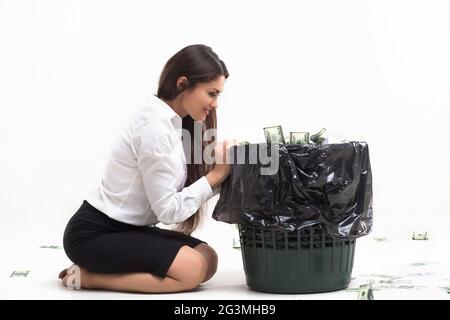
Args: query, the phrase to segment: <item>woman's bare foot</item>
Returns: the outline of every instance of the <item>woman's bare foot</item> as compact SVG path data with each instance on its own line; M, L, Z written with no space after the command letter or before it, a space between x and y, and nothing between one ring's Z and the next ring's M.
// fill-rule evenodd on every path
M63 270L59 273L58 278L61 279L64 286L70 289L83 289L81 288L90 289L89 280L89 272L88 270L77 265L73 264L72 266L68 268Z

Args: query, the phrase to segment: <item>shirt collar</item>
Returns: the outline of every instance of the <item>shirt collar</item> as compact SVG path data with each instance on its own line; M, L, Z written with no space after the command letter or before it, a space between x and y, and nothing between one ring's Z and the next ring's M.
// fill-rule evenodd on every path
M152 99L155 101L157 106L161 108L159 110L167 119L171 120L172 123L174 127L178 132L179 133L181 133L182 123L182 118L166 103L161 99L154 95L151 95Z

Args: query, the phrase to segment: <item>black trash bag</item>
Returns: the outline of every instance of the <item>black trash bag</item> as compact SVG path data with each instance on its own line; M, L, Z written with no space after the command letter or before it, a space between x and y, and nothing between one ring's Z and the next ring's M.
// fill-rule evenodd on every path
M213 216L215 220L231 223L244 224L269 229L293 231L312 226L319 225L331 236L336 239L354 239L369 234L372 228L372 177L368 145L364 142L349 142L334 144L325 144L279 145L279 169L273 175L262 175L260 170L270 166L258 156L256 161L248 155L259 155L261 147L270 157L271 145L261 144L234 146L232 150L232 162L230 175L221 185L220 197L213 211ZM245 154L245 162L236 163L239 154Z

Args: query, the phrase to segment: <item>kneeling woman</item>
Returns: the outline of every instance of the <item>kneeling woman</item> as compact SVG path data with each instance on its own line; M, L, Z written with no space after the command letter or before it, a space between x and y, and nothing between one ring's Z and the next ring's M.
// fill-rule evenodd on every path
M181 132L189 132L193 141L195 124L201 123L202 131L216 128L216 112L218 95L222 92L228 72L224 62L206 45L192 45L181 50L168 60L161 74L157 94L151 97L144 107L136 111L118 139L113 146L102 179L98 186L87 194L81 206L67 224L63 238L65 252L74 265L60 272L59 277L67 287L78 282L78 288L99 289L130 292L156 293L188 291L211 278L217 270L217 254L206 242L190 236L200 220L202 204L212 197L229 174L230 167L226 162L226 153L235 142L227 141L217 144L215 151L216 164L211 166L202 161L189 161L181 137ZM155 226L159 222L166 224L177 224L177 230L162 229ZM207 143L202 142L202 152ZM196 144L191 141L192 150Z

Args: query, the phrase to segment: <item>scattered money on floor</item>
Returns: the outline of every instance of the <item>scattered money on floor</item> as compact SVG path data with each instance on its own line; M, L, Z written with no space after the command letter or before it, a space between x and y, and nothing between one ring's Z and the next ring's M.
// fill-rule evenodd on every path
M19 271L15 270L15 272L14 270L10 276L10 278L13 277L27 277L30 272L30 270L23 271Z
M62 246L52 245L42 245L44 246L40 246L39 248L50 249L60 249L64 248Z
M415 231L413 231L412 240L428 240L429 238L429 236L427 232L424 233L420 233L416 234Z
M374 300L372 285L373 284L369 283L367 284L361 285L358 292L358 300Z

